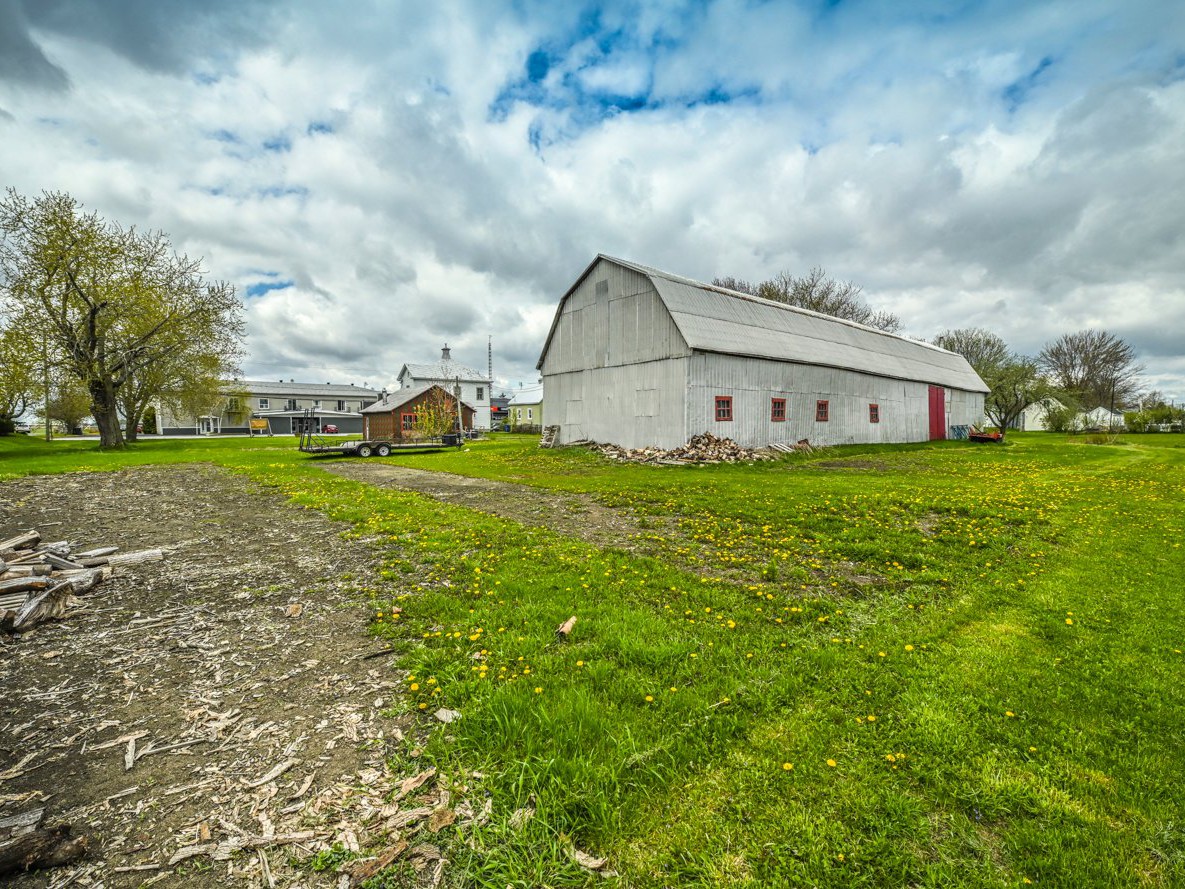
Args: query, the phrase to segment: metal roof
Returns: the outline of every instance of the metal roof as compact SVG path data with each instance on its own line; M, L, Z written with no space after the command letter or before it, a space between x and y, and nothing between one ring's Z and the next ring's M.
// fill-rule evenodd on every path
M565 300L601 259L647 275L688 345L693 350L848 369L880 376L928 382L974 392L990 391L963 356L938 347L842 319L706 284L600 253L563 298ZM554 322L548 341L556 330Z
M396 378L401 381L405 373L409 373L414 379L427 380L442 380L453 381L459 379L466 382L488 382L488 376L477 370L449 359L440 361L430 364L405 364Z
M362 409L362 413L386 413L408 403L433 388L439 389L450 398L454 397L447 390L435 383L430 383L397 390L386 395L384 399ZM475 410L473 406L462 400L461 404L471 410Z
M543 384L537 384L530 386L525 386L515 390L509 402L509 406L533 405L543 402Z
M300 383L285 381L268 381L235 380L222 383L225 390L243 390L252 395L262 395L319 396L337 398L378 398L380 391L351 384L324 384Z

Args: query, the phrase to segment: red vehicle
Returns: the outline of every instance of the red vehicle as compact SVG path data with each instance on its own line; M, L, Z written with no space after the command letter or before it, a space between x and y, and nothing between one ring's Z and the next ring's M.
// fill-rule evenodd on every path
M339 433L339 429L337 425L333 424L325 424L322 428L322 432L326 434L335 434Z

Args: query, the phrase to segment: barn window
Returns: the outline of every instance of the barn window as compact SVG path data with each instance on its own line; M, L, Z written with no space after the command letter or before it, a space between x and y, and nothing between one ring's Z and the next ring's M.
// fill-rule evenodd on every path
M733 417L732 408L732 396L715 396L715 419L718 421L732 421Z
M880 423L879 409L879 405L872 402L869 406L869 423Z
M270 400L267 398L259 398L258 401L259 409L264 410L268 410L270 407Z
M476 401L480 402L484 400L484 387L477 387L476 392Z
M816 421L821 422L827 422L829 419L829 402L826 400L818 400L816 404Z
M776 422L784 422L786 419L786 398L771 398L771 421Z
M401 413L401 429L405 432L414 430L417 417L416 413Z

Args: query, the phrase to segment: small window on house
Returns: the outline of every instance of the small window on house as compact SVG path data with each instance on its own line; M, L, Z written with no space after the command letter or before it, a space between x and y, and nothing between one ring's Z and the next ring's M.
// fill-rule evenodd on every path
M346 402L343 400L338 400L336 409L339 411L345 411L347 410L346 406Z
M227 400L227 411L231 413L235 413L240 411L240 401L238 397L230 396Z
M879 404L869 404L869 423L880 423Z
M732 396L715 396L715 418L717 422L728 421L732 421L733 417L732 408Z
M527 419L529 420L533 419L533 409L528 407L527 412Z
M401 416L401 428L403 432L411 431L414 429L416 421L416 413L403 413Z
M313 405L314 409L320 409L322 406L322 401L318 399L319 400L314 400Z
M270 409L270 400L267 398L258 398L258 405L259 409L264 410Z
M829 402L826 400L818 400L816 404L816 422L827 422L829 419Z
M771 421L776 422L784 422L786 419L786 398L771 398Z
M476 392L476 401L480 402L484 400L484 387L477 387Z
M298 404L297 399L291 398L286 400L286 405L285 410L298 410Z

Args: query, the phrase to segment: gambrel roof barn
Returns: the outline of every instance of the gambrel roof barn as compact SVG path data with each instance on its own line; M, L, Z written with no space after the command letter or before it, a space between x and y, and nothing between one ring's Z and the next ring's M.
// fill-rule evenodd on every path
M600 254L562 297L539 361L548 403L548 424L560 426L558 442L588 439L631 447L675 447L704 430L751 447L807 439L815 444L921 441L947 437L948 427L982 422L985 385L963 357L935 346L818 313L705 284Z

